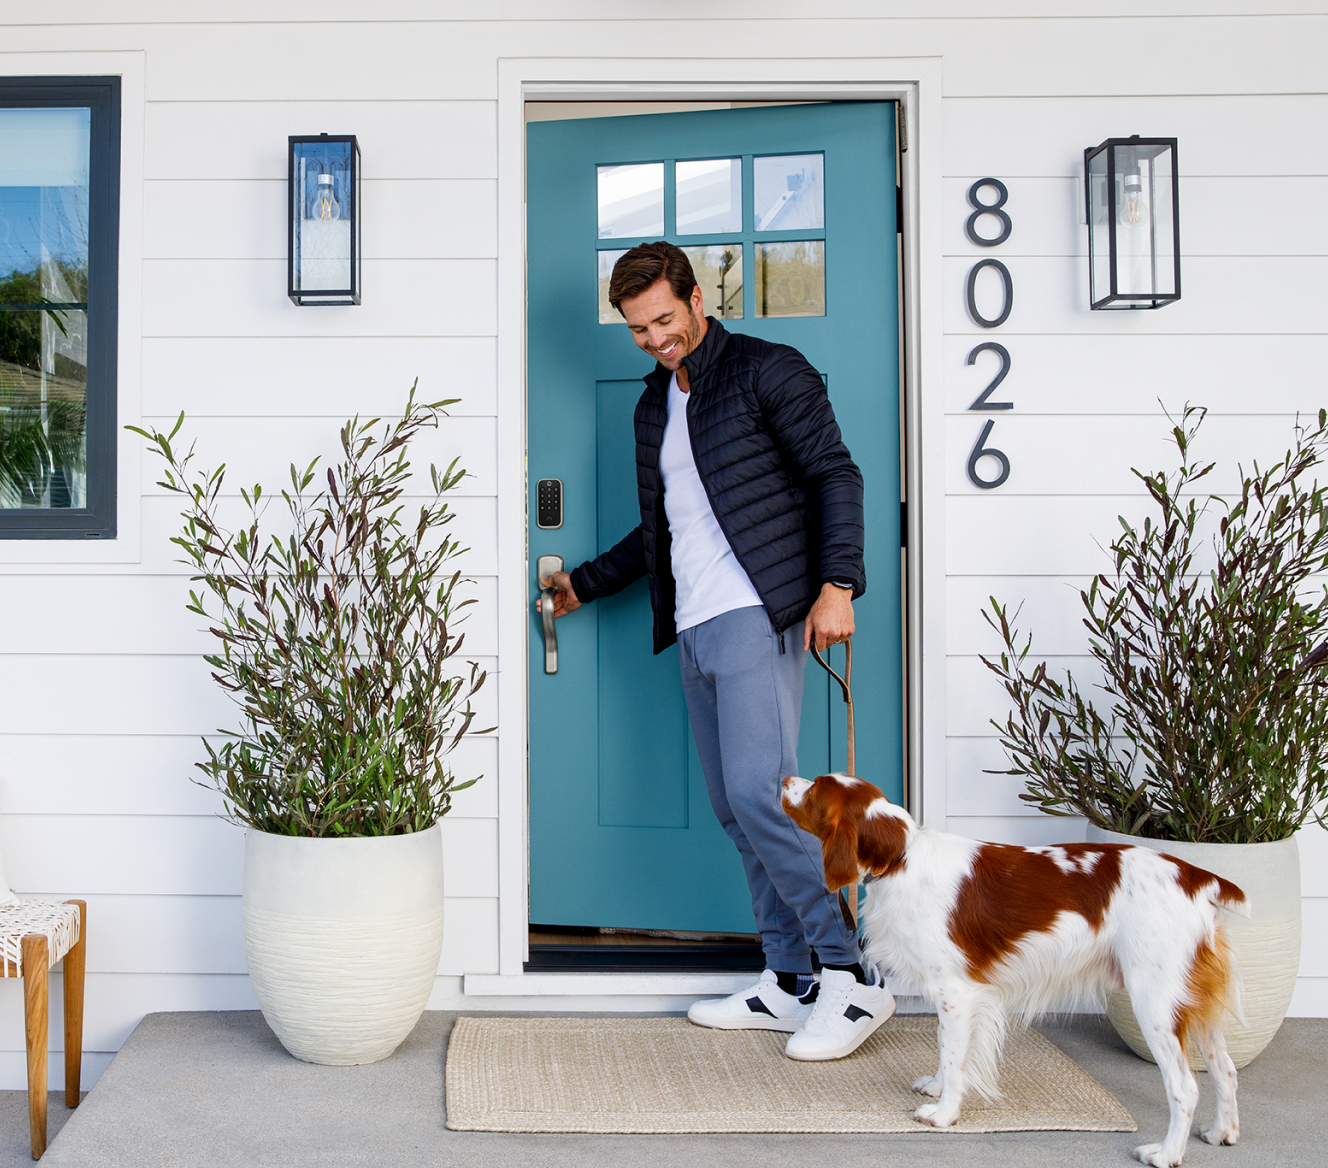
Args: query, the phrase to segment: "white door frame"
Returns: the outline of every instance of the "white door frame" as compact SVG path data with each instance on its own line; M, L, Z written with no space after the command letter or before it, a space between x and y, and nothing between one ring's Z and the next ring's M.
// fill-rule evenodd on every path
M908 131L901 178L904 193L905 451L909 569L906 583L908 684L909 798L916 815L930 823L944 817L944 532L941 256L941 71L939 58L813 59L508 59L498 60L498 333L497 337L498 715L499 976L521 976L528 951L528 629L532 593L527 553L526 430L526 255L525 251L524 104L527 100L586 101L729 101L870 100L901 101Z

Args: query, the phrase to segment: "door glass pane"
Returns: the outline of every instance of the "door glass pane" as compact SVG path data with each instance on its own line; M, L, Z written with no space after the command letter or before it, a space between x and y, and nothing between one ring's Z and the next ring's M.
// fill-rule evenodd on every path
M755 255L755 316L762 317L825 316L825 261L824 240L780 243L757 244Z
M726 232L734 233L742 231L741 159L734 158L676 162L676 207L677 233L681 235Z
M86 108L0 108L0 508L86 508L87 289L91 110Z
M743 317L742 247L740 243L686 247L681 248L691 263L694 275L703 295L703 312L722 320L739 319Z
M661 236L664 231L664 168L662 163L597 166L598 218L598 237L603 238Z
M824 229L823 154L758 157L754 159L754 206L756 231Z
M622 323L624 318L611 304L609 298L609 286L613 268L619 258L625 254L625 250L598 251L598 321L602 324Z

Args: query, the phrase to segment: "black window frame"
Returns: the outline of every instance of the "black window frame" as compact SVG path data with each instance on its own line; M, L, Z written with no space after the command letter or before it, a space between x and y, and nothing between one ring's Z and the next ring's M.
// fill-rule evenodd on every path
M115 539L117 532L117 450L118 286L121 125L121 82L119 76L61 76L57 77L0 77L0 108L88 107L91 111L89 198L87 410L86 414L87 508L0 508L0 540Z

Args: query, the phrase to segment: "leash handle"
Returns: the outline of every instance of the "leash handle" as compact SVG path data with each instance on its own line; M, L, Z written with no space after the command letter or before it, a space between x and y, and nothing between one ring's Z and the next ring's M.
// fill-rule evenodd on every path
M845 644L845 670L842 678L828 663L813 643L811 650L817 662L839 685L847 710L846 773L852 777L856 773L854 707L851 689L852 651L851 637ZM854 883L840 890L839 898L840 910L845 916L845 922L851 932L857 928L858 908L858 884Z
M847 730L846 771L849 775L856 775L854 705L851 691L852 649L851 638L845 643L846 659L844 677L834 670L813 643L811 650L817 662L839 685L847 710Z

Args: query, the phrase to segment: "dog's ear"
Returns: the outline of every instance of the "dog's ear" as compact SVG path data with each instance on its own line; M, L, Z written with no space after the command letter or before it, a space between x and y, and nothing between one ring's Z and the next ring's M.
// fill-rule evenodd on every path
M833 831L823 839L823 860L824 876L827 889L832 892L857 881L859 877L858 832L856 825L846 816L841 816Z
M909 823L902 818L892 815L871 815L863 818L859 826L858 855L861 865L877 877L890 876L904 867L904 855L908 843Z

